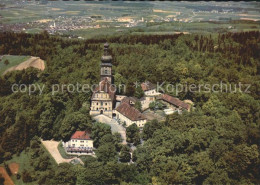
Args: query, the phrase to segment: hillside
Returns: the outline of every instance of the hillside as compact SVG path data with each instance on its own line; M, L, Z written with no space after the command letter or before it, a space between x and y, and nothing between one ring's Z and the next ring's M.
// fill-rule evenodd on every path
M131 35L104 37L86 40L68 39L49 35L46 31L40 34L10 33L0 33L0 54L38 56L45 61L48 67L39 76L36 70L14 71L0 77L0 163L6 162L22 152L29 151L32 165L20 173L24 183L41 184L157 184L259 184L259 145L260 135L259 131L260 109L259 92L260 70L259 52L260 32L256 31L206 35L200 34L154 35ZM126 91L121 93L128 96L135 96L134 83L148 80L155 84L181 84L194 85L207 84L214 89L209 92L204 89L200 91L184 91L177 93L173 90L166 93L181 99L188 99L195 103L195 109L189 113L175 114L166 117L166 120L161 122L153 121L146 123L141 136L137 137L136 149L133 153L133 163L118 162L118 152L122 146L118 145L108 125L100 124L95 124L89 114L91 92L72 92L66 89L52 95L52 85L85 84L93 85L100 81L100 58L103 52L102 46L107 40L110 44L110 52L112 57L114 84L126 84ZM40 138L44 140L53 139L57 141L64 140L78 129L83 130L89 129L93 131L93 138L96 144L96 158L86 158L84 166L68 164L52 165L49 158L41 154L39 147ZM30 95L22 92L14 93L11 90L12 84L29 84L46 85L41 95L38 91ZM245 92L246 86L242 86L242 91L236 90L241 83L245 85L250 85L249 92ZM224 91L219 90L222 83L231 88ZM140 145L140 137L145 142Z

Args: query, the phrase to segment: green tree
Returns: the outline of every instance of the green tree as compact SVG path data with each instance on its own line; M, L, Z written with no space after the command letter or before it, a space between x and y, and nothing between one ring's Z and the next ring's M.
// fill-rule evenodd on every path
M134 136L132 140L134 145L136 146L140 144L141 142L141 138L139 132L137 132Z
M128 82L126 85L126 90L125 95L129 96L133 96L135 92L134 84L132 82Z
M135 90L134 96L137 98L140 98L144 96L144 93L140 85L138 85Z
M142 138L145 140L150 139L148 138L152 138L153 135L156 130L161 128L162 127L162 123L159 123L158 120L153 120L151 121L146 123L144 126L142 134Z
M136 103L134 105L135 108L141 112L142 110L142 105L140 101L136 101Z
M126 130L127 142L132 143L136 140L139 135L139 129L135 123L126 128Z
M9 60L7 58L4 62L5 65L9 65Z
M73 133L78 129L81 130L90 130L92 126L92 124L87 121L89 121L86 115L83 114L79 112L73 112L75 113L68 114L63 120L61 124L60 133L61 136L64 141L68 141Z
M117 154L116 149L113 143L105 143L107 144L100 145L96 151L96 153L95 151L97 157L99 161L106 163L110 161L116 161L117 157Z
M151 102L149 105L149 107L151 110L155 110L156 104L155 102Z
M207 177L203 183L203 184L207 185L205 184L231 184L232 180L228 177L228 173L225 170L221 169L217 169Z
M102 123L95 123L93 126L91 134L91 138L93 138L94 142L94 147L97 147L95 148L99 147L100 143L100 139L104 136L108 134L111 134L111 127L109 125Z
M122 141L123 141L122 137L120 133L117 132L113 134L115 142L115 146L118 153L121 149L122 147Z
M121 149L119 156L121 162L130 162L131 158L130 149L128 146L124 145Z
M32 178L29 172L25 170L25 171L22 172L22 179L24 183L32 182Z
M86 185L101 184L105 184L104 181L104 164L103 162L99 162L95 160L93 161L88 161L87 167L80 170L78 172L76 175L77 175L77 180L76 184L81 185Z
M116 144L116 142L115 137L111 134L107 134L105 135L100 138L100 143L99 141L100 145L108 144L106 143L111 143Z
M61 163L55 171L55 176L52 182L54 185L54 183L57 184L61 183L62 184L66 184L71 185L75 184L76 180L76 176L75 171L71 168L71 164L65 163Z

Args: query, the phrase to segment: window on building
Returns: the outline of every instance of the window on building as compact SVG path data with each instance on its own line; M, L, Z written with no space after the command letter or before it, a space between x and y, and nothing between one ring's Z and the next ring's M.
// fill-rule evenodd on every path
M103 106L103 102L101 102L101 106Z
M98 110L98 108L95 109Z
M107 108L104 109L107 111Z
M108 74L108 70L106 68L104 71L104 74Z
M107 103L104 104L107 105Z
M77 140L74 141L77 142Z
M82 143L84 143L84 141L79 141Z

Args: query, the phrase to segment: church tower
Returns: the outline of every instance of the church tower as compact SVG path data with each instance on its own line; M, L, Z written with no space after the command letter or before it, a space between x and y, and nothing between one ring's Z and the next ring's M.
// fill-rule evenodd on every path
M112 83L112 63L111 65L112 60L112 56L110 54L109 56L108 49L109 45L110 44L106 43L104 45L104 53L102 57L101 58L101 72L100 77L101 75L101 81L103 81L106 77L107 79L110 83L111 85Z

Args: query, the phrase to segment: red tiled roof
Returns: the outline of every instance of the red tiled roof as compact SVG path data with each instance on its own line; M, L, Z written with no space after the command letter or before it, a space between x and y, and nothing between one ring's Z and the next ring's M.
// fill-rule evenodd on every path
M110 83L107 79L106 77L105 79L100 82L98 87L96 87L92 96L93 99L95 97L95 93L101 92L102 91L108 93L112 101L113 99L114 101L116 90L116 88L112 85Z
M92 134L88 131L76 131L71 137L71 139L80 139L89 140L90 138L90 134Z
M165 101L178 107L184 108L184 109L188 110L190 109L190 105L186 103L185 103L177 98L171 96L166 94L164 94L160 96L159 95L158 99L161 99Z
M142 90L145 91L151 90L156 88L156 85L155 85L148 81L147 81L141 84L141 86Z
M144 120L146 119L144 115L139 111L127 103L126 102L122 102L116 109L118 112L122 114L128 118L133 121Z
M121 100L122 103L125 102L129 104L130 104L130 100L131 101L135 103L139 100L138 99L134 97L126 97Z

